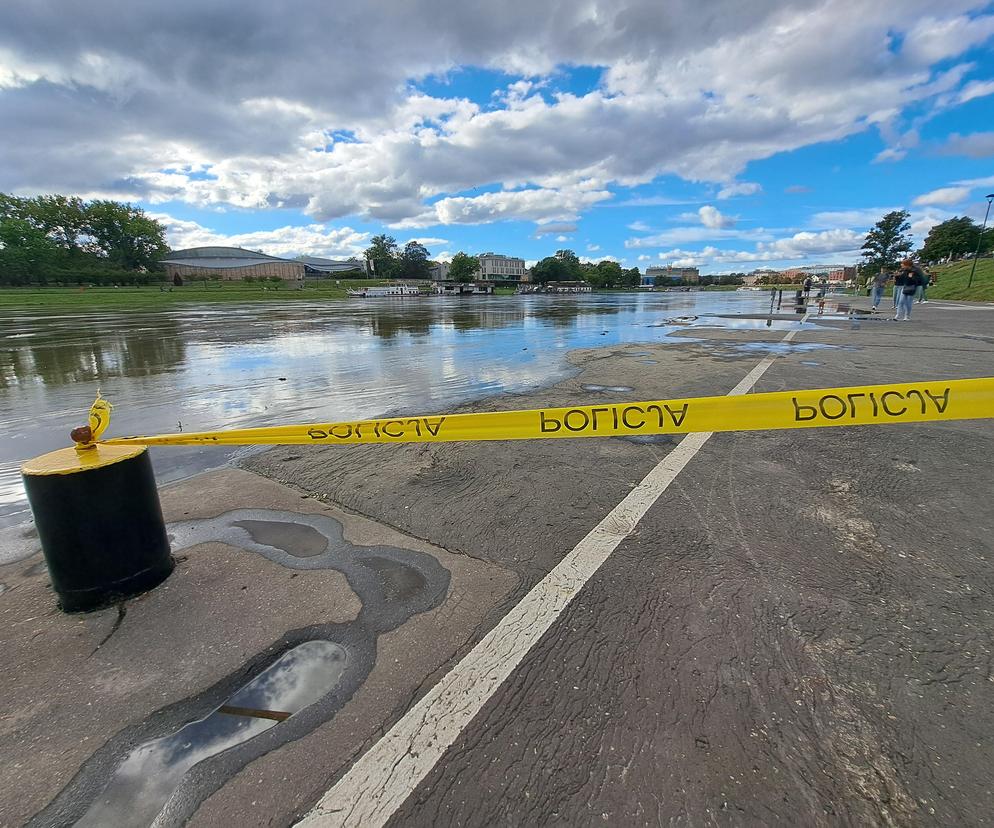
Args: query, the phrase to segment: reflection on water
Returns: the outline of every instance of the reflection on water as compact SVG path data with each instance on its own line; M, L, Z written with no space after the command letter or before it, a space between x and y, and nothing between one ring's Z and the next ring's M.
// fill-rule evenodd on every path
M527 388L558 378L570 369L561 356L572 348L670 340L668 334L681 328L663 321L691 315L703 320L730 313L761 313L770 301L761 293L626 294L579 297L538 297L443 298L408 302L347 301L318 303L214 305L151 313L39 314L34 308L5 320L5 342L0 354L0 428L0 523L25 519L26 507L17 470L21 461L67 444L67 431L82 423L98 388L115 404L113 434L134 434L372 417L394 410L429 411L484 395ZM159 449L152 454L160 479L172 479L204 468L220 466L245 449L193 448Z
M279 724L278 719L260 714L293 714L314 703L337 685L346 667L347 655L343 647L328 641L310 641L295 647L229 698L225 705L202 719L187 724L171 735L146 742L133 750L117 768L106 788L75 825L96 828L107 826L142 826L151 824L188 770L200 762ZM237 710L241 713L228 713L223 710Z

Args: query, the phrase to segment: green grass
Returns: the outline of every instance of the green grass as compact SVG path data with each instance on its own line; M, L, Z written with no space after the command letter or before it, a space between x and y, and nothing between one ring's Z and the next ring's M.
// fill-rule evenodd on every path
M936 285L928 289L928 298L977 301L994 301L994 258L977 260L972 288L967 288L968 281L973 260L966 260L943 266L936 267L932 270L936 278Z
M345 298L347 288L386 284L385 280L366 279L342 280L337 286L334 279L305 283L300 289L291 283L225 281L221 282L188 283L181 287L155 285L136 287L62 287L0 288L0 309L40 309L64 312L99 310L142 311L171 308L191 304L260 301L264 302L315 301Z

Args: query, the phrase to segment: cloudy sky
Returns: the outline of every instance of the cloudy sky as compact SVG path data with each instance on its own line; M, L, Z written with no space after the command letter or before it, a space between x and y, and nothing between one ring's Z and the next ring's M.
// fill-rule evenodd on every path
M994 188L994 4L972 0L654 0L356 0L123 2L119 0L5 0L0 45L0 192L63 192L136 201L167 222L173 247L225 242L279 254L354 255L379 231L424 242L434 256L493 250L535 260L565 246L592 260L606 257L642 267L655 263L697 264L712 272L800 262L853 261L867 227L889 209L908 207L919 239L934 222L962 213L982 217L985 194Z

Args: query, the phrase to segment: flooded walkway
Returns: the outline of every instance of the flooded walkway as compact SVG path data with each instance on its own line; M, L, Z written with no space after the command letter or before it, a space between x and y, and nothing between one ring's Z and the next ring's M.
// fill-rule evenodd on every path
M574 348L665 341L687 344L669 334L695 329L703 339L713 327L765 325L761 319L721 320L720 314L762 314L769 306L767 294L748 292L690 292L559 297L506 297L227 305L157 313L17 314L5 325L6 345L0 352L0 467L0 527L28 518L18 470L23 460L66 445L68 431L79 424L98 390L115 404L113 432L119 435L373 417L393 410L428 411L497 393L520 391L553 381L572 370L562 356ZM192 449L152 452L160 483L226 464L239 449Z

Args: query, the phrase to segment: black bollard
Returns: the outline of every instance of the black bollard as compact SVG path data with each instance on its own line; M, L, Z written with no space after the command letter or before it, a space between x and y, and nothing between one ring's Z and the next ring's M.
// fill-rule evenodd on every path
M28 461L22 467L22 475L53 586L63 612L93 611L153 588L166 579L174 568L149 455L143 446L98 446L62 449Z

